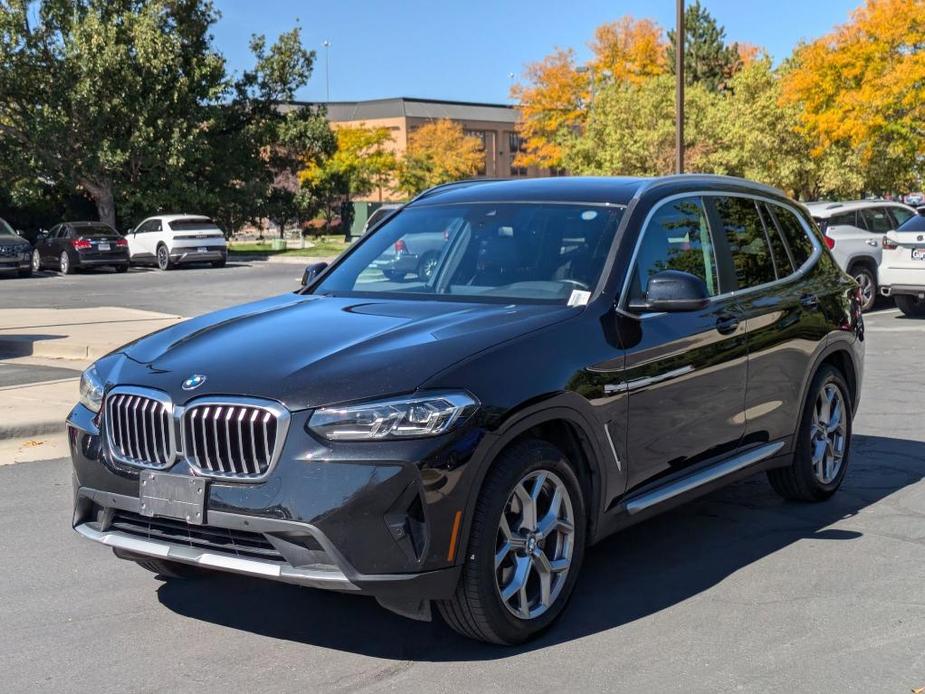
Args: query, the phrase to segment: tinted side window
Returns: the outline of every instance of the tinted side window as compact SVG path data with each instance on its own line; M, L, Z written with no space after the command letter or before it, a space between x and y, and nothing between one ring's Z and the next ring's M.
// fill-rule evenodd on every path
M914 213L905 208L896 206L889 208L895 221L897 227L901 225L914 216Z
M778 205L769 205L781 231L786 240L795 264L799 268L808 261L814 251L814 247L804 228L793 212Z
M885 207L862 209L861 213L864 217L867 223L867 227L870 232L880 234L885 233L893 229L893 223Z
M775 225L765 204L766 203L759 203L759 209L765 229L766 234L770 243L772 255L777 273L779 279L790 274L795 270L789 252L777 226Z
M692 274L703 279L711 296L719 293L718 273L714 248L702 200L694 197L672 201L661 206L643 231L643 238L639 248L631 288L631 299L643 299L648 282L652 275L665 270L677 270Z
M828 226L856 226L855 213L851 212L852 213L844 213L832 216L828 222Z
M716 197L714 202L733 261L738 288L748 288L775 281L776 276L768 242L755 201L747 198L731 197Z

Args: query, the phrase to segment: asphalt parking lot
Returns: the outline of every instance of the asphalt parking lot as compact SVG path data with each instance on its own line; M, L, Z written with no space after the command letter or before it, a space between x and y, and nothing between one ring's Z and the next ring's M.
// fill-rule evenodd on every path
M540 640L513 650L464 641L439 622L417 623L389 614L371 600L222 575L202 581L165 583L132 564L115 560L107 549L80 539L70 528L70 471L65 458L0 466L0 689L7 691L420 691L905 692L925 686L925 379L925 321L908 319L889 307L867 316L868 354L861 410L855 424L852 458L843 489L829 503L806 505L781 501L761 476L747 480L614 536L590 551L573 601L561 622ZM27 306L120 305L188 314L296 288L299 266L242 266L225 268L18 280L0 283L0 303ZM21 382L21 372L0 371L4 384Z
M147 267L134 267L122 275L105 268L64 276L52 271L42 271L26 279L9 276L0 278L0 308L83 308L95 306L116 306L192 316L236 304L259 299L298 288L304 266L298 264L230 261L223 269L197 265L183 266L167 272ZM306 257L306 265L318 260Z

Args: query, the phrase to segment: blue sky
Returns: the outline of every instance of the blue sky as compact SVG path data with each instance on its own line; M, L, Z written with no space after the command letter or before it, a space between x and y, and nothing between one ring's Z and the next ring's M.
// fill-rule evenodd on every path
M298 94L304 100L325 100L325 60L322 41L330 41L330 94L332 100L352 100L400 96L495 102L507 102L512 72L519 77L525 63L541 58L558 46L575 48L580 57L588 54L587 44L596 26L626 14L652 18L665 27L673 25L675 0L533 0L526 2L475 0L374 2L370 0L215 0L222 16L214 30L215 44L227 57L231 69L239 70L252 64L247 44L251 33L265 33L270 41L299 21L305 45L319 52L315 72L309 85ZM704 0L703 4L726 29L727 38L765 46L777 62L788 55L799 40L815 38L848 19L850 11L863 0Z

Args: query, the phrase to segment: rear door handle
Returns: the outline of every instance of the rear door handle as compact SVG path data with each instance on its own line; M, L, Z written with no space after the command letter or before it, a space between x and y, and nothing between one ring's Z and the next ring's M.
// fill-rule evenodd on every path
M800 299L800 303L804 308L813 309L818 308L818 297L813 294L805 294Z
M728 315L721 315L716 322L716 329L720 334L727 335L735 332L739 325L739 320L737 317Z

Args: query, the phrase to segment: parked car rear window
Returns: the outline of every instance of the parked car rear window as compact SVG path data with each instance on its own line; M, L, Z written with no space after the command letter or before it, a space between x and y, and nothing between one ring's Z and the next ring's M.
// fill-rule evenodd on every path
M106 225L101 225L97 226L88 226L74 227L74 234L87 238L96 238L119 237L120 235L116 230Z
M736 197L715 197L714 202L733 261L738 289L754 287L777 280L769 246L756 203L753 199Z
M896 226L899 227L911 218L916 216L914 212L903 207L896 206L888 208L894 218Z
M779 205L769 204L768 206L771 210L778 225L786 240L794 261L798 268L805 264L814 253L814 246L802 224L793 212Z
M174 231L188 231L192 230L199 231L221 231L219 227L211 220L207 218L185 218L171 221L169 223L170 228Z
M644 230L632 276L629 295L631 299L643 299L651 277L661 271L676 270L695 275L704 281L711 296L719 294L718 272L714 247L702 200L696 196L672 201L660 206Z
M591 292L599 280L623 207L545 203L472 203L451 205L423 205L407 208L378 227L315 288L313 293L326 294L376 293L422 298L470 298L484 300L564 303L573 300L573 292Z

